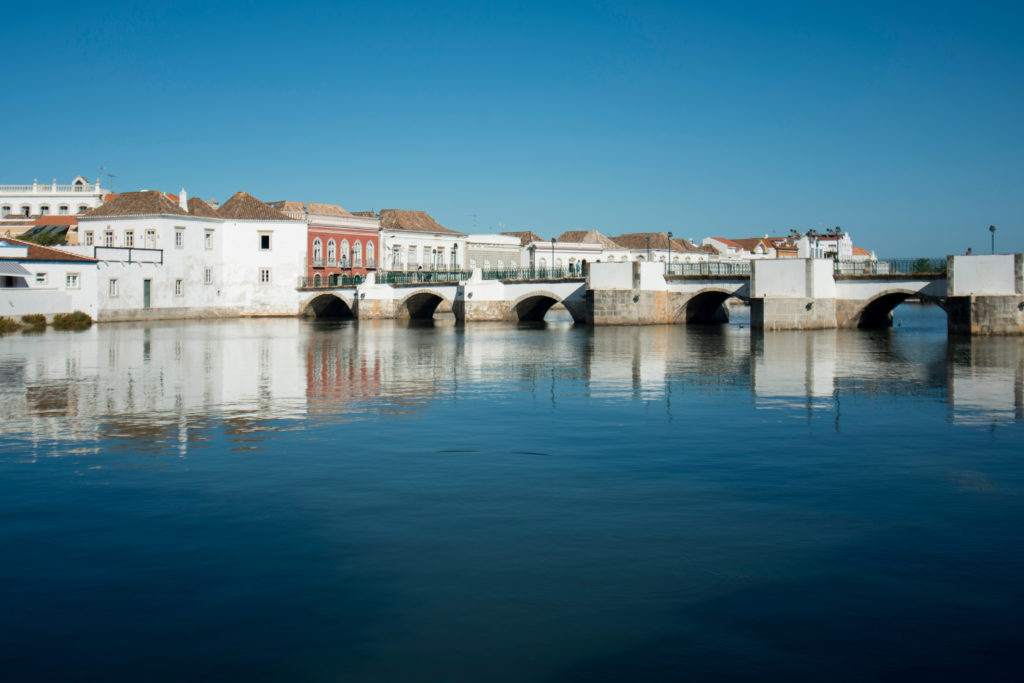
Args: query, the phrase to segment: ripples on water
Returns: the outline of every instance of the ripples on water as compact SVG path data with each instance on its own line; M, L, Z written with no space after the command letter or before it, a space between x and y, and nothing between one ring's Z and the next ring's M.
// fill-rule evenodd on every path
M752 333L742 314L725 327L582 328L559 325L326 323L278 320L104 325L87 332L0 337L0 511L2 664L13 680L173 680L227 677L255 680L718 680L1017 679L1022 558L1021 438L1024 340L946 340L943 319L925 309L903 305L895 330Z

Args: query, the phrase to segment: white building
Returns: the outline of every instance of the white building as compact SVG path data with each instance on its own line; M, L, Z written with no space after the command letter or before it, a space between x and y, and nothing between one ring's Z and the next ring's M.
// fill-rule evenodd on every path
M461 270L465 269L466 235L444 227L423 211L388 209L379 212L381 230L380 234L383 270L398 271L437 270Z
M11 238L0 238L0 315L17 319L26 314L44 314L51 318L53 314L81 311L95 317L97 313L97 275L98 263L93 259Z
M69 184L58 184L55 178L50 184L34 182L30 185L0 185L0 218L10 216L67 215L81 214L102 204L109 191L101 187L99 179L92 183L82 176L78 176Z
M79 218L81 245L63 249L98 259L98 320L119 320L214 316L295 315L298 311L297 283L304 270L306 247L306 223L292 219L241 191L215 210L200 199L187 199L183 190L177 200L156 190L119 194L104 205Z
M471 234L466 237L467 265L468 269L480 268L485 271L494 270L502 270L519 267L522 261L522 251L519 238L511 235L497 234Z

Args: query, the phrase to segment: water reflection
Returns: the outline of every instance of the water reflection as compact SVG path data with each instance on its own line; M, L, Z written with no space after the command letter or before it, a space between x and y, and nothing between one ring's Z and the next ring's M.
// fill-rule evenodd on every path
M944 332L913 334L896 331L832 330L758 333L741 326L701 327L667 326L593 329L565 324L524 325L372 322L313 323L297 320L242 320L236 321L97 326L85 332L6 337L0 347L0 413L6 435L29 439L90 443L102 439L147 441L186 453L189 444L202 439L204 426L216 420L238 437L262 428L288 429L305 420L358 420L364 413L412 416L438 398L455 401L523 392L547 397L556 407L560 397L578 396L597 401L666 401L670 412L673 392L748 392L756 409L833 412L842 396L913 396L947 404L953 422L986 424L1020 420L1024 403L1024 340L1017 338L946 339Z

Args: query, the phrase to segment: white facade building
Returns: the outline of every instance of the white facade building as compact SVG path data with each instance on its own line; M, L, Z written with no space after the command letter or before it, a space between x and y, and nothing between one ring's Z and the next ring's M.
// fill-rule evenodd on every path
M510 268L518 268L522 262L522 251L519 238L511 235L495 234L471 234L466 237L467 268L471 270L479 267L485 271L492 270L502 270Z
M296 285L303 272L306 250L306 223L291 219L242 191L216 210L198 198L187 200L183 190L177 201L157 191L122 193L106 204L79 219L82 245L63 249L98 259L98 320L119 320L215 316L294 315L299 311Z
M380 235L383 270L400 271L437 270L465 270L466 234L454 231L442 226L424 211L386 209L379 212L381 231Z
M92 183L82 176L78 176L69 184L58 184L55 179L50 183L39 183L35 181L30 185L0 185L0 218L10 216L71 215L81 214L102 204L109 191L101 187L99 179Z
M71 254L58 249L44 247L12 238L0 238L0 315L17 319L26 314L43 314L50 318L54 314L81 311L95 318L97 313L97 278L98 264L95 260Z

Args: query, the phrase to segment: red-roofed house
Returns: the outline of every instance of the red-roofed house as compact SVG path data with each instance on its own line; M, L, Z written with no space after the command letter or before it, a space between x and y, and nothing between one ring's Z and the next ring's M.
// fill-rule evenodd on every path
M97 261L59 249L41 246L14 238L0 238L0 314L16 318L28 314L44 314L48 316L58 313L82 311L93 317L97 316Z
M366 277L367 273L377 269L380 251L379 240L379 219L373 212L354 214L337 205L317 203L305 203L285 200L268 203L290 218L306 221L307 227L307 259L305 277L311 286L327 285L341 275Z

